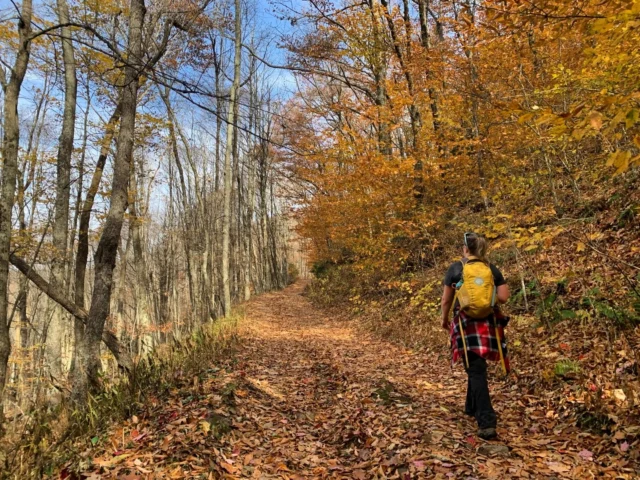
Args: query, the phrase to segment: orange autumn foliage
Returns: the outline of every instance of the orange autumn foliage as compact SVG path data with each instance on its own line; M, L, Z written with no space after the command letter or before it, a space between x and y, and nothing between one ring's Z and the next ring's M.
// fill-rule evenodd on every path
M637 292L637 247L623 247L637 240L639 200L636 187L640 148L638 70L640 1L558 1L524 2L514 1L462 2L345 2L335 6L314 3L304 15L314 20L305 37L287 45L303 91L289 102L282 132L281 162L305 185L300 190L301 233L313 241L313 259L320 264L330 262L362 273L357 283L378 289L399 279L417 279L456 254L461 233L470 228L493 238L497 254L519 271L522 281L551 285L564 278L583 294L594 285L575 280L574 262L589 263L584 272L599 269L603 279L612 274L607 265L621 269L626 280L616 280L621 307L634 314ZM598 237L593 232L621 214L625 220Z

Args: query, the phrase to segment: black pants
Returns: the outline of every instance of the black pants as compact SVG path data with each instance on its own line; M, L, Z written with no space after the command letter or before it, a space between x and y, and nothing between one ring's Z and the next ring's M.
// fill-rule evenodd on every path
M491 428L495 428L497 424L497 419L496 414L492 406L489 392L487 376L487 363L485 359L472 352L468 352L469 365L466 369L468 376L468 385L465 409L466 413L474 416L480 429Z

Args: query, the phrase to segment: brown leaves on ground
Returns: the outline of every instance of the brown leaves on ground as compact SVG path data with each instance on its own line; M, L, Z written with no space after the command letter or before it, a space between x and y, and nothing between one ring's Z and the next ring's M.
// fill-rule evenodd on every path
M450 369L448 358L416 353L360 333L345 322L327 318L301 295L302 286L296 285L282 292L265 295L248 303L241 350L226 365L212 366L202 377L172 392L169 398L152 402L144 413L112 429L62 474L80 470L83 478L160 479L185 478L280 478L287 479L320 478L370 479L459 478L635 478L638 443L637 436L628 436L625 452L615 445L618 440L587 433L552 411L546 401L526 394L510 381L492 380L493 399L500 418L499 441L487 443L477 438L474 421L463 414L466 376L461 368Z

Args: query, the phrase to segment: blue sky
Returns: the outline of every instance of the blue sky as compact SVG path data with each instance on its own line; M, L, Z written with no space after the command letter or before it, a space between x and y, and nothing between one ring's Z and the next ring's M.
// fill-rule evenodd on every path
M272 39L273 46L269 53L269 60L278 65L284 65L286 62L286 51L278 46L281 36L293 33L293 28L288 20L280 18L283 10L279 2L260 0L254 0L258 6L256 13L256 25L259 30L264 30ZM296 87L293 74L285 70L273 70L272 73L275 86L279 93L285 97L292 94ZM304 3L298 0L292 0L289 3L298 5Z

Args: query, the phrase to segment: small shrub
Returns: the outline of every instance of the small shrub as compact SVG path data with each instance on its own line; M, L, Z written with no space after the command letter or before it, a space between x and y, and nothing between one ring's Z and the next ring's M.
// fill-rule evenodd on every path
M299 271L296 265L292 263L288 263L287 276L288 284L290 285L294 283L298 280L299 276Z

